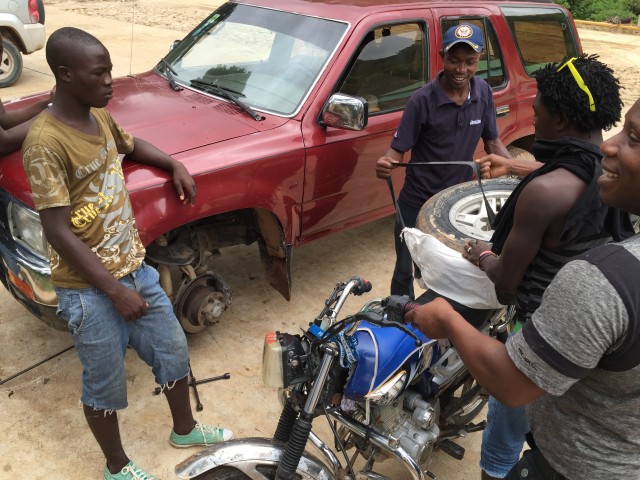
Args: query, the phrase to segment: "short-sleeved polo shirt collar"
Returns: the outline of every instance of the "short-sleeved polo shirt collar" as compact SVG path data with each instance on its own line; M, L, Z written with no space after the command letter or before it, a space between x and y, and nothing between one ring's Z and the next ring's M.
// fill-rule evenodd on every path
M436 93L436 97L437 105L441 106L448 103L453 103L453 101L446 93L440 84L441 79L445 72L440 72L437 76L434 82L434 92ZM469 95L467 101L475 102L479 100L479 95L477 89L477 83L475 78L471 76L470 83Z

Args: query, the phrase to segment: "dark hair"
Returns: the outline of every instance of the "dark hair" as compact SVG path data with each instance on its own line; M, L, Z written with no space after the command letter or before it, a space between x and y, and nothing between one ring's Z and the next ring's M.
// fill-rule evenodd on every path
M78 58L77 52L78 47L83 47L97 45L103 45L97 38L85 31L74 27L64 27L55 31L50 35L46 45L46 60L54 75L57 76L58 67L63 66L71 67L75 66L75 62Z
M620 97L620 84L612 69L597 59L599 55L589 55L583 54L573 60L573 64L591 93L595 104L595 111L590 111L590 103L587 95L578 85L568 66L557 71L568 59L562 62L549 64L534 73L538 87L539 98L551 114L564 114L580 131L587 132L604 129L608 130L620 120L623 103Z

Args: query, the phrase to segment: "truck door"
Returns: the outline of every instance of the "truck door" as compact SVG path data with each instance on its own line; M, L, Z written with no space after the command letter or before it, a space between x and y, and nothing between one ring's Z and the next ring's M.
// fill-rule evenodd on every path
M381 21L370 20L369 26L356 29L348 46L341 52L342 58L331 70L334 77L326 91L320 94L319 108L312 114L307 114L303 123L303 134L307 148L300 243L323 235L368 222L392 213L393 205L386 181L375 178L375 163L388 149L393 135L400 121L404 107L412 93L427 83L429 76L429 63L426 12L402 12L404 20L399 20L397 14L380 16ZM368 126L362 131L351 131L320 126L318 118L323 103L331 94L338 92L364 98L368 104ZM393 176L396 196L404 180L404 171L397 169Z

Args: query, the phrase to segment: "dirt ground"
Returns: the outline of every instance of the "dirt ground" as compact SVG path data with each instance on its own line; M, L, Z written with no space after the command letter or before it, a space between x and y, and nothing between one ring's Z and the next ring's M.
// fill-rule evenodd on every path
M388 218L299 248L293 254L293 300L288 304L264 282L257 249L252 247L236 247L224 253L217 270L234 288L233 305L221 323L203 333L189 337L192 366L197 379L230 372L231 379L198 386L204 409L198 416L202 421L233 428L238 436L271 436L279 413L275 392L261 385L261 342L266 331L278 329L293 331L306 324L318 314L335 283L361 273L375 286L368 298L387 294L393 259L392 219ZM73 480L102 478L103 458L84 421L79 400L80 365L73 349L0 387L0 426L4 436L0 445L0 479L64 479ZM181 37L198 23L214 6L211 2L183 0L138 0L132 1L46 1L46 22L49 33L62 26L73 25L91 32L100 38L111 51L115 76L148 70L163 56L173 40ZM165 401L153 394L153 379L146 366L132 352L127 357L129 408L119 414L123 440L129 456L160 478L174 478L173 466L192 452L173 449L169 444L170 416ZM67 333L54 330L41 324L1 288L0 302L5 312L0 319L0 378L5 378L71 345L71 340ZM625 88L623 94L627 109L640 95L639 36L580 29L584 51L597 54L614 68ZM457 461L442 453L436 454L432 469L440 480L478 478L477 468L480 434L473 434L460 442L467 450L464 460ZM24 72L17 84L0 92L3 101L52 88L53 80L44 59L44 51L39 51L25 58ZM354 311L361 305L362 299L350 301L345 310ZM407 478L399 469L388 466L393 478Z

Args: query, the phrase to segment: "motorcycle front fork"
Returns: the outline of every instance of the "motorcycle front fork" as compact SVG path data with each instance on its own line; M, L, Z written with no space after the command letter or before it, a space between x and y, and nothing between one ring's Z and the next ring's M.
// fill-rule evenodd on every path
M332 343L328 343L323 347L324 353L318 374L309 392L304 406L299 416L290 403L286 402L273 439L287 443L276 472L276 480L294 480L296 473L296 469L302 456L311 433L313 414L316 408L335 359L339 354L338 347Z
M338 354L338 349L334 344L330 344L325 347L325 351L319 373L310 391L302 411L298 414L291 404L286 400L274 436L274 440L287 443L276 472L276 480L292 480L295 476L297 466L303 454L307 441L311 438L312 442L319 450L332 469L334 474L343 469L335 455L311 430L311 425L314 412L334 361ZM333 411L330 415L336 421L363 438L366 438L377 447L389 453L407 467L411 480L424 480L425 477L419 466L400 445L390 445L389 439L367 428L363 425L338 411ZM371 472L371 478L381 478Z

